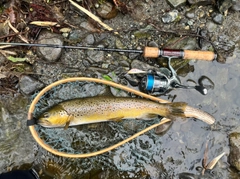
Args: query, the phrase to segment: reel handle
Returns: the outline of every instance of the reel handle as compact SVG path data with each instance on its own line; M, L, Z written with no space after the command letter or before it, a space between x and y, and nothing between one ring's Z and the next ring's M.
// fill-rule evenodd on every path
M215 59L216 58L216 54L214 52L210 51L200 51L188 50L184 50L160 49L157 47L145 47L143 52L143 56L146 57L153 58L157 58L162 56L165 57L172 57L186 59L193 59L200 60L211 61Z

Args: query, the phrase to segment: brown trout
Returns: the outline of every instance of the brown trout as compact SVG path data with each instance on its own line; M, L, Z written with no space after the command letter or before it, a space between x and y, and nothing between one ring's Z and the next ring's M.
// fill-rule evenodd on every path
M101 122L108 121L118 121L122 119L150 119L158 115L164 117L171 118L182 117L186 117L184 113L187 104L182 102L168 103L159 103L145 99L134 98L116 97L107 97L91 97L71 100L60 103L54 106L42 114L37 122L44 127L63 127L79 125L84 124Z

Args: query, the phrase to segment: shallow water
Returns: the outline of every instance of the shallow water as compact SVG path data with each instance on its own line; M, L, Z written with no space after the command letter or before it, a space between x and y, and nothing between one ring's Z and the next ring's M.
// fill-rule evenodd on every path
M210 78L214 82L215 86L213 90L209 90L207 95L204 96L194 90L188 90L180 89L172 91L170 95L176 95L175 101L185 101L191 106L199 108L213 115L216 119L216 123L212 126L207 125L201 121L193 119L177 119L166 133L162 135L156 135L153 130L141 136L110 152L94 157L83 159L71 159L55 156L38 146L32 137L26 125L27 113L29 101L23 97L2 98L1 102L0 137L0 166L1 172L18 168L24 169L32 167L40 171L42 178L135 178L178 178L178 174L182 172L190 172L196 174L200 173L195 169L201 165L206 143L209 145L208 162L223 152L227 152L214 168L212 173L206 178L237 178L237 173L228 166L227 159L229 151L228 140L228 134L236 127L240 126L239 115L239 94L238 90L240 87L239 78L240 64L238 59L240 58L240 50L235 50L233 57L227 59L227 64L220 64L216 62L194 61L189 62L195 67L194 72L190 73L185 77L181 79L183 84L189 79L197 80L200 76L204 75ZM116 143L132 135L136 132L158 121L158 118L152 121L126 120L118 123L114 122L95 124L77 127L73 127L67 130L59 129L42 129L43 136L54 141L59 140L63 146L68 146L70 150L85 152L98 150ZM100 93L103 89L102 86L91 84L84 84L84 87L76 83L72 85L59 86L54 92L47 95L43 99L43 106L49 106L64 99L68 99L74 97L93 96ZM169 97L165 96L163 98L167 99ZM7 100L9 104L3 102ZM43 107L38 106L39 110ZM67 93L71 90L71 94Z

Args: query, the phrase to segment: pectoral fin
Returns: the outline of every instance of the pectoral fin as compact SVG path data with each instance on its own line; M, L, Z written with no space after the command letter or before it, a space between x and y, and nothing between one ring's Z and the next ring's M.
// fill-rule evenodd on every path
M138 117L139 119L150 120L156 118L157 118L158 115L156 114L150 113L148 113L140 117Z
M68 129L69 125L71 121L74 117L75 116L71 115L68 117L68 120L65 126L64 125L64 130Z

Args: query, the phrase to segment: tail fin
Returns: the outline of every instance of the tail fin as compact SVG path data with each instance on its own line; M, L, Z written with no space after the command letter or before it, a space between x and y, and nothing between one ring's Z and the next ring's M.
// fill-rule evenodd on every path
M203 111L202 111L199 109L188 106L187 105L185 111L186 117L193 117L203 121L203 122L207 122L206 123L211 125L215 122L215 118L211 115Z
M186 110L187 103L183 102L175 102L171 103L167 103L168 107L168 111L166 117L172 119L176 118L177 117L186 117L185 112L185 108Z

